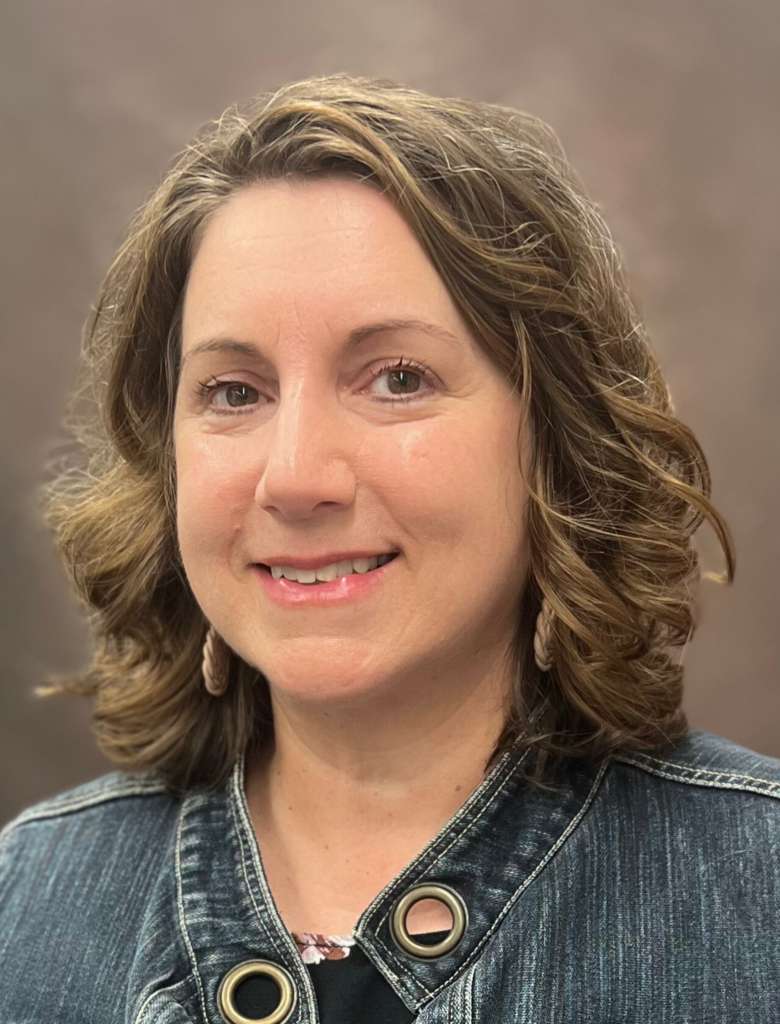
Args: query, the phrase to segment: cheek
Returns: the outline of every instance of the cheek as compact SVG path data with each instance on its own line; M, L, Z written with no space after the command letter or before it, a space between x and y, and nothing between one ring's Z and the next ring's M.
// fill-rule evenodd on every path
M457 531L456 527L459 517L458 506L462 496L461 454L446 423L430 420L378 437L364 466L370 468L371 486L382 496L401 528L407 529L419 540L449 542Z
M242 470L238 449L233 453L225 449L224 438L197 436L183 442L177 449L177 526L181 551L185 562L205 561L218 552L223 552L239 529L253 500L254 486L252 474Z
M377 476L384 495L389 499L401 523L410 527L418 540L448 549L450 559L467 549L469 559L477 552L505 546L512 528L508 521L521 495L521 490L507 473L507 457L500 447L502 440L490 423L457 422L450 417L441 417L393 439L392 448L381 453L386 465L393 469Z

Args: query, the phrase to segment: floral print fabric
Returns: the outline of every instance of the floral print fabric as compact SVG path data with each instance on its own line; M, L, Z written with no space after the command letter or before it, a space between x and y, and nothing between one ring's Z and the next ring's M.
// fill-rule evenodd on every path
M292 935L305 964L314 964L326 960L338 960L343 959L349 955L350 949L356 943L353 937L331 936L309 933L297 933L293 932Z

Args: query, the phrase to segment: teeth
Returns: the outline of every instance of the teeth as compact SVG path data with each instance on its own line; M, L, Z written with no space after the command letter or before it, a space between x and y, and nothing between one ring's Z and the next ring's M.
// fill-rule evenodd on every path
M316 570L298 570L283 566L271 566L271 573L274 579L284 578L302 583L314 584L315 581L326 582L336 578L355 573L363 574L387 562L391 558L390 554L343 561L322 567Z

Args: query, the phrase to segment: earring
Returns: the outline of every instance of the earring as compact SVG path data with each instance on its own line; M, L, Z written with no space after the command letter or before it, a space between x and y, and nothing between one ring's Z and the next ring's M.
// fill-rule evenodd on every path
M542 608L537 618L534 640L535 661L541 671L546 672L552 667L553 662L548 649L551 631L553 612L547 597L543 597Z
M212 626L209 627L203 650L202 672L207 691L214 696L220 696L226 691L228 684L230 649Z

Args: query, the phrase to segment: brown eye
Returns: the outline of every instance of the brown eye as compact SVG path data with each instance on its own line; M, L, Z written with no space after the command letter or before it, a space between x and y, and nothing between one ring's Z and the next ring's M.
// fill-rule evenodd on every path
M386 364L374 374L373 382L384 376L388 378L389 397L378 398L377 401L384 402L388 404L402 404L426 396L426 390L421 390L422 385L427 385L428 390L434 390L432 375L426 366L401 358L398 362Z
M225 393L229 406L234 407L241 407L248 403L248 399L251 398L251 393L257 396L257 390L243 383L234 383L226 386Z
M400 389L400 394L404 395L416 393L420 389L421 374L406 369L400 370L394 369L388 372L388 385L397 384Z
M205 401L208 408L220 415L232 415L227 410L224 404L218 404L215 400L216 396L224 393L227 400L227 407L240 412L244 408L251 409L256 402L259 393L256 388L239 381L210 382L198 382L197 393Z

